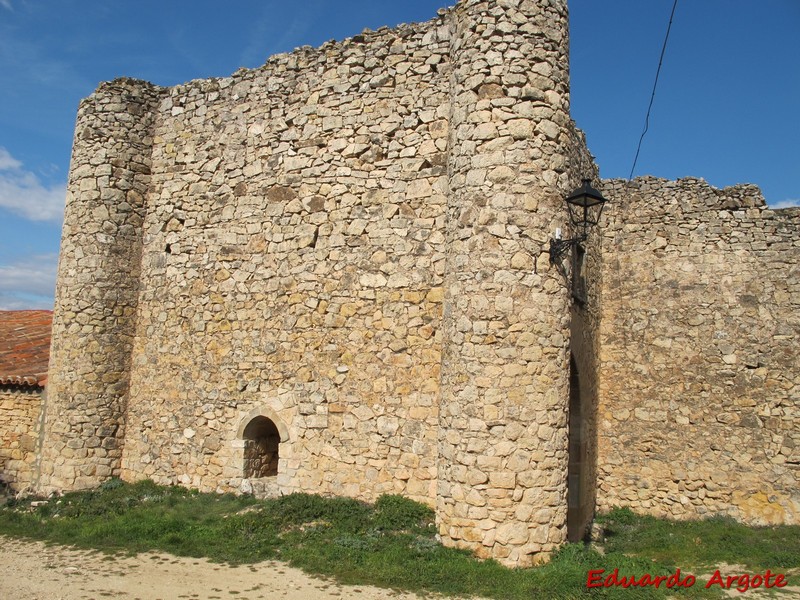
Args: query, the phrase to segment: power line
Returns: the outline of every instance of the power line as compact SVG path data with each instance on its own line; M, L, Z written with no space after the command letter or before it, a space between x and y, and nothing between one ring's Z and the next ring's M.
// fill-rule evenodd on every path
M659 77L669 37L678 0L674 0L674 2L661 53L656 74L652 92L649 105L647 110L644 129L641 135L631 170L629 176L629 181L633 178L633 174L637 163L644 137L649 128L649 123L650 115L654 100Z

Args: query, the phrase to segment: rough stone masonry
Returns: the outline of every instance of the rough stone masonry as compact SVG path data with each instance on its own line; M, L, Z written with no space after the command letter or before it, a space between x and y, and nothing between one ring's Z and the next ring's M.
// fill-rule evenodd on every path
M551 265L545 248L553 231L567 222L563 199L586 176L598 180L596 168L569 114L568 21L566 0L463 0L427 23L368 31L343 41L271 57L263 67L168 88L123 78L103 85L79 107L68 190L36 487L42 491L87 488L113 476L217 490L280 494L303 491L371 499L392 492L434 505L442 541L520 567L542 559L567 539L580 538L596 507L622 505L682 517L722 511L748 521L798 522L798 211L768 211L755 188L715 190L700 182L606 182L602 189L614 208L585 246L582 264ZM569 272L585 281L586 295L574 300ZM649 212L651 194L664 199L662 211Z

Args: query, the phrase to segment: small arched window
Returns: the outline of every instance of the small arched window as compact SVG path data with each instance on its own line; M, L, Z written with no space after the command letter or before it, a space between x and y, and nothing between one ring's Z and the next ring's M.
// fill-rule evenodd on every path
M280 435L278 429L273 421L263 416L257 416L248 423L243 432L244 446L244 478L259 478L277 476L278 470Z

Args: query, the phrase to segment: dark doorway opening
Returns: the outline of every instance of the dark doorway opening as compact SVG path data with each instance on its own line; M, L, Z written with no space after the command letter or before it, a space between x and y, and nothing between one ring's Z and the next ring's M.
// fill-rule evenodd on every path
M591 518L593 497L592 490L588 489L590 461L586 417L582 400L578 370L574 358L570 358L570 377L568 431L568 477L567 484L568 490L567 535L568 541L575 542L582 540L586 534L587 526Z
M277 475L278 471L280 436L277 428L273 421L263 416L258 416L251 420L244 429L243 436L245 444L244 449L244 478L263 478Z

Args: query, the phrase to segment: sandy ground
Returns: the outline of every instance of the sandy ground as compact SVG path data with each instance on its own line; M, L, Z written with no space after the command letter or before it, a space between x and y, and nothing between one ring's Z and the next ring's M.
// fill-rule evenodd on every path
M367 586L343 586L330 581L311 577L299 570L271 561L250 565L232 567L203 560L148 553L132 557L110 557L103 554L31 542L0 536L0 600L77 600L114 598L136 600L214 599L233 600L281 599L292 600L321 600L351 598L363 600L419 600L420 596Z
M268 561L251 565L232 567L201 559L183 558L165 554L144 553L133 557L114 556L0 536L0 600L99 600L107 598L138 600L174 600L178 599L203 600L338 600L354 598L360 600L422 600L422 596L367 586L344 586L328 580L313 577L279 562ZM776 598L780 600L800 598L800 586L796 585L800 572L792 570L788 580L792 583L774 597L762 589L739 592L734 589L726 591L730 597L757 599ZM719 565L724 574L748 572L744 567L732 565ZM706 576L698 576L698 580L708 580ZM635 591L631 591L631 598L636 597Z

